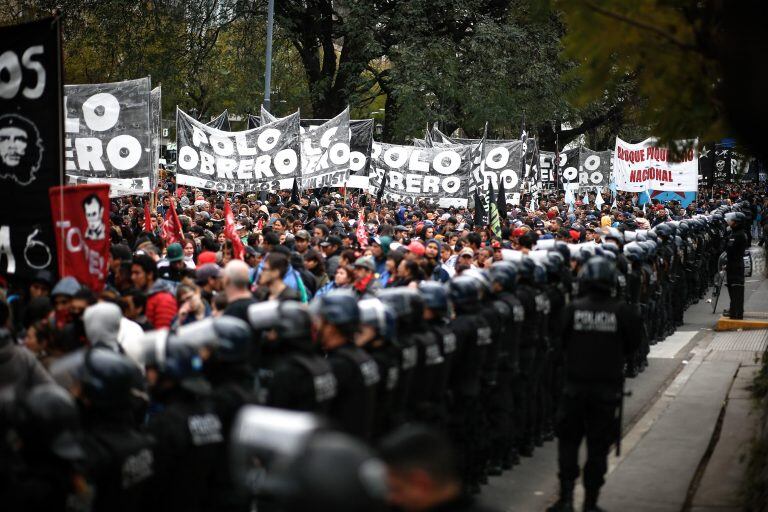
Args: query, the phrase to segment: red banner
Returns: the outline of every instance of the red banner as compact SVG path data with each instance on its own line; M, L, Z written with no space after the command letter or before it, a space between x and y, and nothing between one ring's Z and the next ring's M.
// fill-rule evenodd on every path
M162 237L165 241L167 246L173 243L183 243L184 238L183 235L182 226L175 208L175 202L171 197L170 202L170 207L166 212L162 227Z
M106 279L110 245L109 218L110 205L108 184L91 184L74 186L54 187L49 189L49 194L58 254L59 272L60 277L72 276L80 283L98 293L103 289Z
M356 233L356 237L362 249L368 246L368 234L366 228L365 222L364 209L361 208L360 212L360 216L358 221Z
M149 201L144 200L144 231L151 233L153 232L152 226L150 209L149 205Z
M245 248L237 233L235 228L234 217L229 200L225 198L225 206L224 210L225 222L225 226L224 231L226 238L232 242L233 252L233 257L237 259L243 260Z

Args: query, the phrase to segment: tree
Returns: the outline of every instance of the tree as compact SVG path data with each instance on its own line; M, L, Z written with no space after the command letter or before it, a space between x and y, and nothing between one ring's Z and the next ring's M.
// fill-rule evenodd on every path
M616 0L597 2L590 0L571 0L557 3L565 12L568 30L565 41L569 54L580 61L579 72L583 81L582 98L598 97L608 83L632 77L646 106L638 112L639 118L665 141L698 137L702 140L714 140L736 133L755 153L766 155L763 139L765 119L768 114L762 86L768 73L765 68L766 42L762 34L767 19L764 4L756 1L729 3L719 0L638 0L631 2Z

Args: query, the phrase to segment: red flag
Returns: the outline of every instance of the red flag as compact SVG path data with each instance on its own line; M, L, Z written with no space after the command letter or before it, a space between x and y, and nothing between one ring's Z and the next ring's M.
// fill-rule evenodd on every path
M365 224L364 209L361 209L356 232L356 237L361 248L367 247L368 243L368 239L367 232Z
M103 289L107 277L110 242L109 219L109 184L91 184L74 186L54 187L49 188L49 194L55 231L60 277L72 276L80 283L98 293Z
M153 231L152 226L151 218L151 214L148 200L144 200L144 231L151 233Z
M162 237L166 242L167 246L173 243L182 243L184 238L183 235L182 227L175 208L175 203L172 198L170 207L166 212L162 227Z
M232 242L233 250L233 257L237 259L243 260L245 251L243 243L238 236L235 228L234 217L230 204L228 199L225 199L225 206L224 210L225 220L225 226L224 231L226 238Z

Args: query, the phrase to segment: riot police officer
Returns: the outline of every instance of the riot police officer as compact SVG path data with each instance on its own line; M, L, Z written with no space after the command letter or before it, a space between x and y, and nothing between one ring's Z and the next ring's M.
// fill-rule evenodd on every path
M432 421L435 414L430 402L436 384L440 366L443 362L436 336L426 326L423 319L424 299L415 289L404 287L396 287L380 291L378 296L381 301L390 306L395 315L398 335L397 340L402 349L401 383L398 387L398 404L395 413L405 413L394 421L396 425L403 419L411 420Z
M68 386L79 401L84 432L82 442L85 455L85 471L87 479L94 489L93 510L120 510L131 511L141 507L146 492L151 484L155 472L154 461L154 443L152 438L139 430L135 410L135 398L146 394L143 376L139 367L125 355L113 351L108 345L81 350L56 362L50 370L57 381Z
M312 314L318 341L327 358L337 382L337 393L331 402L328 413L344 431L363 439L371 439L373 431L373 423L375 411L376 386L380 380L378 366L371 356L354 344L354 338L359 326L360 314L356 296L344 289L328 293L313 300L310 310Z
M377 385L375 416L374 421L374 438L378 439L390 429L394 412L394 408L400 375L401 353L396 344L396 316L390 307L377 298L363 299L358 304L360 311L360 328L355 339L355 344L368 352L377 364L381 382Z
M155 453L156 478L148 500L148 509L162 511L172 509L195 511L210 510L216 497L214 483L217 477L218 463L223 455L225 438L221 419L211 398L211 387L203 372L203 361L197 346L185 343L184 339L170 333L165 341L165 352L160 347L158 360L148 362L147 370L153 407L148 423L148 429L157 441Z
M622 399L623 368L626 357L634 351L639 343L638 330L639 317L625 302L612 297L610 293L616 285L616 269L613 263L602 257L592 257L585 263L579 275L579 287L582 295L566 307L563 337L566 360L566 376L564 392L559 412L557 425L560 498L549 511L573 511L573 493L574 483L579 474L578 452L582 439L587 438L587 459L583 473L585 493L584 511L597 511L597 501L607 467L607 456L611 443L618 439L621 426L616 423L616 409Z
M497 472L496 468L501 470L509 469L519 461L515 441L516 437L515 422L516 405L514 401L513 385L519 371L519 347L522 327L525 319L524 309L520 301L513 293L517 284L517 269L513 263L503 261L494 263L489 272L495 302L503 302L509 314L504 318L505 329L499 343L497 387L491 401L492 407L497 411L498 421L495 434L492 458L492 472ZM503 309L499 308L499 313L504 313Z
M442 284L431 281L424 281L419 284L419 290L424 300L424 307L423 314L426 325L435 335L443 361L440 368L435 386L432 400L437 412L436 421L442 425L446 425L447 417L447 405L451 398L449 382L459 341L450 327L449 309L450 303L447 288Z
M191 346L199 347L205 357L203 371L212 387L210 399L221 422L224 441L228 445L234 419L239 409L245 405L256 403L255 382L254 372L250 364L249 354L252 344L252 331L248 324L239 318L232 316L224 316L217 318L209 318L181 327L176 335ZM223 511L248 511L250 504L250 496L234 487L226 449L218 452L217 467L210 485L212 509Z
M731 230L726 243L726 253L727 257L726 270L726 276L730 302L729 309L723 313L733 319L743 319L744 307L744 290L745 286L744 275L744 257L748 244L748 239L745 231L746 217L743 212L728 212L725 217Z
M316 353L311 338L311 317L307 308L297 301L269 301L251 305L247 311L251 327L262 335L262 365L259 369L260 391L259 402L268 406L300 411L327 413L337 390L336 380L329 362Z
M485 360L487 348L492 342L491 329L484 317L479 314L480 304L480 289L476 279L469 276L459 276L449 281L449 295L455 310L455 317L451 324L451 329L460 341L459 350L454 359L454 367L451 372L450 385L453 396L453 402L450 412L451 421L450 430L460 452L460 465L468 491L472 493L479 492L480 482L484 475L484 464L478 447L482 446L481 433L481 420L482 412L478 401L481 391L481 373Z
M28 390L19 389L20 395L8 397L10 403L3 403L1 420L3 437L0 464L0 494L3 498L3 509L12 512L47 512L55 510L65 510L67 505L77 504L88 505L90 500L88 489L77 489L76 483L82 481L81 465L85 458L85 453L79 438L81 432L79 415L76 402L68 392L55 383L38 384Z

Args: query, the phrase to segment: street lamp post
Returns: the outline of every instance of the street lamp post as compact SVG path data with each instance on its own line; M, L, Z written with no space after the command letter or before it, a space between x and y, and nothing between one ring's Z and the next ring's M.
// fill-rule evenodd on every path
M270 111L270 106L271 70L272 50L274 7L274 0L268 0L268 7L267 30L266 52L265 81L264 108L268 111Z

